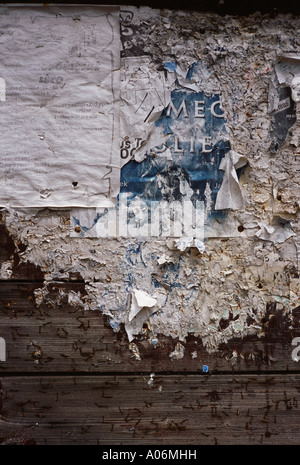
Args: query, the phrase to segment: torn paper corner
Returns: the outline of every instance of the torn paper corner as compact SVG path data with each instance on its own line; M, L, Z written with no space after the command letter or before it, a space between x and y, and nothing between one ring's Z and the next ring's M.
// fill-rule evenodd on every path
M133 340L135 335L139 333L144 323L154 312L153 308L158 302L156 298L152 297L148 294L142 290L134 289L131 295L131 305L128 320L125 324L125 329L130 343Z
M217 195L215 207L215 210L222 210L227 209L238 210L242 208L244 204L242 192L236 170L245 166L248 162L246 157L232 150L227 153L220 163L219 169L224 171L224 175L222 183Z
M157 299L154 298L150 296L145 292L140 290L135 289L132 293L131 306L129 316L129 321L130 321L140 312L142 308L146 307L150 308L157 304Z
M199 87L196 82L192 79L187 79L187 71L185 71L180 67L178 63L174 62L168 62L164 63L164 68L170 72L173 73L176 79L175 80L176 85L185 88L198 92L200 91Z
M258 238L266 241L270 241L276 243L282 243L286 241L286 240L291 237L296 235L295 234L292 230L290 225L288 222L284 225L262 225L260 229L256 234Z
M184 356L185 351L185 347L179 342L178 342L175 347L173 352L170 353L169 356L172 360L179 360L183 358Z

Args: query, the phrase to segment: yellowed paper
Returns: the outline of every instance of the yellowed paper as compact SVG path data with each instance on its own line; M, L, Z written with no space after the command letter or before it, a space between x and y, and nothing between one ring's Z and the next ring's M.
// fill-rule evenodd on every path
M54 7L9 7L0 9L0 154L0 205L14 207L66 207L71 206L98 207L116 198L119 191L120 168L119 145L119 8L114 6Z

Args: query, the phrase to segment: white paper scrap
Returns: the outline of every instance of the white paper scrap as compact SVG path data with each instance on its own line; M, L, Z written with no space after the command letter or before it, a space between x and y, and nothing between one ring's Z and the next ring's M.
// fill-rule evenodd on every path
M151 296L142 290L134 289L131 294L131 305L128 320L125 324L125 329L130 343L133 340L135 335L139 333L145 321L152 315L154 311L153 307L158 303L157 299Z
M291 229L291 228L288 222L284 227L279 225L262 225L260 229L256 234L257 237L263 240L269 241L277 243L282 243L292 236L295 236L295 234Z
M140 312L142 308L146 307L150 308L157 304L157 299L154 298L150 296L145 292L140 290L135 289L132 293L131 307L129 315L129 321L130 321Z
M289 55L287 56L279 56L277 62L275 66L275 70L276 74L279 84L283 85L290 86L292 93L292 99L297 102L300 101L300 56L294 55Z
M236 169L243 167L247 164L247 158L233 151L229 151L221 161L219 168L224 171L224 175L223 179L222 184L218 192L216 200L215 209L218 210L228 209L237 210L243 208L243 197L237 174Z
M189 236L185 237L181 237L180 239L175 240L175 247L182 251L184 251L188 248L192 247L196 247L200 253L204 253L205 249L205 246L203 242L196 238Z

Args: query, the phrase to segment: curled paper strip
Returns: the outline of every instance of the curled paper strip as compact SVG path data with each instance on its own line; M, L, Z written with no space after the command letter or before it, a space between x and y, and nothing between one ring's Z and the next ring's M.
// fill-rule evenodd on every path
M243 208L243 197L236 170L246 165L247 161L246 157L237 153L233 151L229 151L222 160L220 164L219 169L224 170L224 177L220 188L217 196L215 208L217 210L229 209L236 210Z

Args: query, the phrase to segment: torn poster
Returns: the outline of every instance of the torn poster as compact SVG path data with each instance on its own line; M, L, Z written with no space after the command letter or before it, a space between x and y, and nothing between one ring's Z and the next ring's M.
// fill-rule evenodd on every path
M204 236L205 221L209 223L210 218L223 217L225 213L216 209L216 199L224 177L230 182L224 190L232 185L231 177L238 184L238 173L234 170L245 165L245 157L235 160L229 173L221 161L230 149L230 144L227 136L224 116L219 94L203 92L197 89L194 78L198 71L198 64L194 63L190 68L185 78L175 79L168 102L161 110L158 97L154 108L157 112L146 140L142 137L134 139L139 145L132 148L129 136L121 146L121 157L128 160L122 167L118 211L115 216L122 227L117 236L156 236L171 237L192 236L201 241ZM93 219L83 218L79 208L72 216L72 235L87 233L92 230L99 236L108 237L108 215L112 213L112 209L97 209ZM126 102L136 102L137 108L132 112L143 111L146 116L149 109L142 108L146 101L147 93L140 98L141 102L137 100L135 88L132 100L126 93ZM240 190L236 201L235 192L230 187L231 201L227 203L227 196L221 208L240 207ZM124 229L120 212L126 210L125 223L129 226ZM168 63L165 69L171 69L171 74L178 68ZM141 127L142 133L144 127L140 124L132 128ZM129 115L127 107L127 120L131 121ZM232 168L236 174L233 178ZM160 222L155 221L159 216Z
M270 80L269 95L269 111L271 114L271 125L270 134L272 141L270 149L274 154L285 141L289 131L294 125L296 121L296 102L300 100L300 57L294 56L280 56L275 64L272 76Z
M132 10L121 10L121 40L123 48L121 52L120 113L120 149L121 169L120 192L117 206L96 209L93 214L78 208L71 212L71 236L76 237L192 237L201 243L204 237L228 235L223 226L228 209L237 209L243 206L239 177L246 163L244 156L239 164L225 169L222 160L231 149L226 127L226 120L221 101L221 94L206 83L211 73L201 60L191 63L185 70L175 61L154 62L144 42L136 36L138 20ZM221 187L224 199L217 195Z
M119 191L120 175L119 140L119 64L120 60L119 7L113 6L41 7L9 7L0 9L1 38L0 47L0 114L1 148L0 171L0 205L15 207L66 207L70 206L91 207L113 205Z
M198 213L200 204L204 209L203 222L208 225L212 219L223 217L225 213L216 209L216 199L224 178L223 159L230 150L230 145L226 131L225 118L222 108L220 95L216 93L207 93L199 89L197 85L197 74L202 72L201 63L192 64L184 78L176 63L169 62L164 65L168 73L170 82L175 74L175 79L168 103L161 112L154 122L153 130L146 141L142 140L138 148L131 159L121 169L121 194L128 194L128 205L133 206L142 199L146 207L153 212L153 203L170 205L175 204L184 205L183 211L187 212L186 205L189 201ZM183 229L177 228L177 234L168 234L174 237L193 236L192 228L188 231L183 224ZM230 204L222 204L222 208L232 208L232 199ZM197 230L197 222L193 227Z

